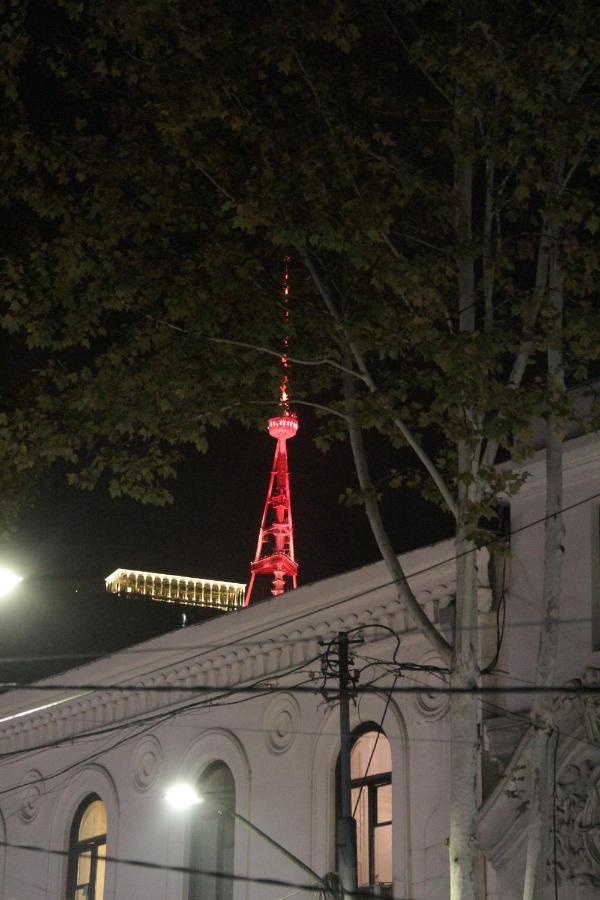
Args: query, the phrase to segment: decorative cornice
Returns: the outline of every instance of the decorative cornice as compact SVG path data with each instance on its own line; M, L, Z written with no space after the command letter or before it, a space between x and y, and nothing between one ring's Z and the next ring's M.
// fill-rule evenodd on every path
M560 730L556 770L556 817L559 878L563 880L600 886L600 746L597 737L600 732L600 700L597 695L582 695L570 694L558 697L553 704L553 717ZM517 857L526 837L527 816L522 812L527 796L527 775L534 729L529 728L516 749L502 777L479 811L479 834L481 846L496 869L518 865ZM588 668L580 679L569 683L575 685L600 684L600 669Z
M0 753L33 749L112 724L139 720L154 712L184 705L192 700L189 690L170 693L153 692L153 688L168 685L189 689L194 687L211 688L217 692L269 677L283 677L289 668L311 662L320 652L319 640L330 638L339 631L362 625L382 624L405 636L417 634L405 609L396 598L370 608L366 605L373 597L369 595L362 598L362 608L355 602L319 610L307 621L283 623L263 641L244 643L244 636L240 634L238 643L177 661L173 661L149 673L128 677L114 665L114 683L133 683L142 691L98 691L87 693L47 708L17 713L0 727ZM447 578L444 583L420 592L417 599L435 625L439 623L439 611L450 603L455 594L455 582ZM235 634L234 625L243 623L238 612L227 619L231 624L228 640ZM84 667L78 670L78 679L89 677ZM202 629L204 637L211 631L206 622ZM326 612L334 613L335 617L324 618ZM110 659L119 661L119 653Z

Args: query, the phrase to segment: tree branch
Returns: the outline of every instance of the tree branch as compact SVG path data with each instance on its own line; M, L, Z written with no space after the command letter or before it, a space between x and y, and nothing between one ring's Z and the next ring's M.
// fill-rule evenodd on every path
M273 356L279 359L281 358L281 351L275 351L265 347L231 339L211 337L204 337L193 333L181 327L160 318L155 317L145 313L143 316L149 320L182 334L197 338L201 337L205 340L211 343L230 345L254 350L261 353ZM337 362L328 358L322 358L314 360L301 359L287 354L288 361L300 366L318 366L327 365L360 380L364 380L361 375Z
M522 338L508 380L508 386L517 389L521 384L532 353L533 343L532 332L538 318L548 286L551 251L557 240L559 227L557 223L545 217L542 223L540 242L538 246L536 273L531 304L524 317ZM488 443L482 458L482 467L493 466L499 447L498 440ZM557 164L556 173L556 195L560 194L560 186L563 182L565 164L564 160Z
M449 664L451 660L451 647L427 616L417 600L409 585L401 565L393 549L383 522L369 468L362 434L355 417L355 404L356 398L354 381L344 374L343 380L348 416L348 428L351 447L359 484L364 497L365 509L373 535L383 558L394 581L398 597L402 602L415 624L433 646L444 662Z
M444 90L434 77L418 64L416 64L416 67L438 93L444 98L452 109L454 105L452 99ZM403 48L410 60L410 50L407 44L403 38L398 28L389 15L387 11L383 10L384 15L391 27L395 32Z
M394 416L393 421L394 425L400 432L408 444L415 453L423 465L434 482L438 490L445 502L451 515L456 519L458 518L458 508L456 502L440 472L423 447L416 439L412 432L399 417Z
M294 406L298 405L313 408L338 417L348 423L348 416L340 411L327 405L315 402L302 400L294 399L291 405ZM271 400L245 400L223 406L218 412L225 412L238 406L261 405L273 406L277 405L277 401ZM201 416L196 417L201 419Z
M303 366L320 366L327 365L346 374L364 381L361 375L335 361L328 358L322 358L314 360L309 360L297 358L286 354L288 362ZM257 345L246 342L223 338L208 337L206 340L212 343L231 345L254 350L258 352L273 356L279 359L281 358L281 351L276 351Z
M492 238L494 214L493 207L493 193L495 170L494 160L487 157L485 161L486 169L486 179L483 250L483 280L484 302L484 330L487 334L492 330L494 316L493 301L493 296L495 276L495 262L492 252Z
M378 388L370 373L363 356L349 336L330 295L320 277L309 256L305 251L301 251L303 260L310 273L314 283L322 298L327 309L345 338L346 343L359 368L360 374L371 393L378 393ZM392 414L393 423L413 450L432 479L452 515L456 519L458 515L457 505L441 474L427 453L409 428L398 415ZM358 377L355 372L351 372L354 378Z
M220 185L201 163L196 160L191 160L192 164L213 186L220 193L227 199L235 203L235 198L227 189Z

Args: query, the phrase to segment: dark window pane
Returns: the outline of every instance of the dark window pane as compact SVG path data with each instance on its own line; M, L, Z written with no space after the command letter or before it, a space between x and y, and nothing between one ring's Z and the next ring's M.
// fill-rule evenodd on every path
M228 767L224 763L218 762L210 766L204 774L198 786L199 792L206 800L206 804L194 808L191 832L190 867L208 872L233 874L235 820L230 816L218 810L235 810L235 787L232 775ZM189 900L233 900L233 883L230 878L198 873L190 876L189 891Z

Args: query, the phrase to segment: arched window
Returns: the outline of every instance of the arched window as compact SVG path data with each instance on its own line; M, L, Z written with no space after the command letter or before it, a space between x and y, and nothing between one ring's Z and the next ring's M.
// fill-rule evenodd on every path
M105 862L107 831L107 816L104 804L97 795L93 794L87 797L80 806L72 824L70 836L68 878L67 894L68 900L104 900Z
M204 772L197 788L206 802L194 808L191 832L190 866L203 872L219 872L221 877L212 875L196 874L190 876L189 900L233 900L233 881L225 876L233 874L235 819L230 813L235 812L235 785L231 772L225 763L218 761L211 764Z
M353 734L351 761L352 812L356 821L357 861L357 877L359 889L377 887L379 896L391 896L393 878L392 873L392 780L390 743L384 733L374 723L363 726ZM339 800L339 769L338 765L337 792Z

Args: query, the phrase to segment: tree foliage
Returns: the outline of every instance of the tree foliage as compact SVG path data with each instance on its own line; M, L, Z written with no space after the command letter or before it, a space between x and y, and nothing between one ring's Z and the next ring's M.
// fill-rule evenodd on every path
M1 140L5 216L2 324L6 349L27 371L5 395L4 440L20 445L19 467L63 457L72 462L71 480L89 488L108 472L111 490L160 502L183 443L204 448L207 429L237 415L247 421L262 419L277 379L277 359L253 349L211 342L218 337L277 350L280 334L278 278L282 254L292 255L294 299L290 327L294 356L331 363L294 368L294 393L338 409L341 370L353 348L367 361L374 389L359 376L357 411L363 427L380 429L398 446L407 439L393 422L395 416L438 453L435 463L456 492L456 442L494 442L513 450L547 402L536 360L548 341L544 283L535 283L550 218L560 227L565 269L571 379L584 379L598 346L596 291L598 216L594 197L598 132L595 6L585 1L549 12L546 4L392 3L208 3L201 6L161 1L85 4L56 0L42 4L15 3L3 32L5 128ZM525 342L530 367L521 383L511 382L512 367ZM332 418L321 439L339 438L343 420ZM459 292L460 267L471 272Z
M211 342L216 337L277 349L280 335L278 276L282 254L292 255L294 298L290 329L294 356L331 363L294 369L295 394L339 408L340 372L352 347L367 360L375 390L361 382L357 406L363 428L379 428L397 445L406 440L392 420L396 416L439 454L435 462L454 487L456 441L493 441L513 449L546 401L535 362L547 339L543 292L534 280L550 215L560 224L566 267L571 376L582 379L599 343L594 306L598 260L593 182L597 174L596 39L593 4L581 3L549 13L545 4L407 3L216 3L193 6L168 2L82 4L57 0L43 4L14 3L3 36L6 123L1 143L5 215L2 324L7 350L26 370L5 395L4 442L22 448L14 464L28 466L62 457L72 462L71 480L89 488L108 472L111 490L161 502L182 443L204 448L207 428L238 416L249 422L264 417L263 402L274 396L278 360L253 349ZM532 366L521 384L510 383L511 367L525 337ZM471 267L470 283L458 301L459 269ZM339 437L343 420L333 418L321 440Z
M402 600L463 688L478 680L476 545L499 497L519 487L522 476L494 466L501 453L519 463L528 455L537 419L551 416L555 433L577 412L562 379L548 388L544 361L558 339L568 386L582 385L597 369L600 328L598 304L599 12L593 0L570 3L412 0L235 2L214 0L198 5L171 0L11 3L1 35L5 116L0 142L4 216L1 333L10 367L0 420L0 452L11 483L62 458L69 464L71 481L89 489L105 478L111 491L161 503L183 446L204 448L209 431L236 417L249 424L262 419L276 393L282 327L279 276L282 256L292 256L293 300L289 328L295 402L316 404L324 414L321 444L349 435L365 509ZM414 469L389 472L389 484L415 483L452 513L457 524L457 637L451 648L414 599L385 532L362 435L371 428L416 453ZM452 898L474 897L477 722L469 697L452 701L454 817L450 837ZM561 328L552 298L561 293Z

